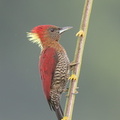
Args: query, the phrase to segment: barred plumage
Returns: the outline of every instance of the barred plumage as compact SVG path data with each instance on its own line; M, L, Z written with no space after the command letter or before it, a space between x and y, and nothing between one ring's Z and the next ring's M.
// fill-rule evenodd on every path
M57 63L53 78L51 88L50 94L51 96L51 103L53 100L55 105L56 104L56 106L59 106L60 103L60 96L63 91L64 91L66 84L68 80L69 70L69 60L66 54L65 53L57 52L58 58L58 63ZM55 103L57 101L59 104ZM56 100L55 99L56 97Z
M56 66L52 81L50 92L50 98L49 103L50 107L52 107L54 111L55 111L57 116L59 120L64 116L63 113L60 103L61 94L62 94L65 89L66 84L67 84L69 73L69 60L67 56L66 52L57 52L58 60L58 62Z
M69 71L69 60L67 56L67 54L63 47L60 45L58 41L59 41L61 33L62 33L67 30L73 28L71 27L62 27L62 28L52 25L41 25L36 27L31 30L31 33L28 33L28 37L32 38L29 40L31 41L38 44L42 49L40 56L39 65L39 69L41 77L43 88L44 93L47 100L49 104L50 108L54 110L57 116L58 120L60 120L64 117L62 109L60 105L60 99L61 95L65 88L67 82Z

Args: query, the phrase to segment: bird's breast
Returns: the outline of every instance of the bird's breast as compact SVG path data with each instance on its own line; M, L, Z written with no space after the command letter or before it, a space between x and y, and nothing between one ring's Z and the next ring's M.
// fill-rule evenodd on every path
M58 62L56 66L56 68L54 74L53 81L53 85L54 83L57 88L56 84L58 84L58 88L60 86L64 87L66 84L69 74L69 60L66 53L57 52L59 53L57 53L58 57ZM54 88L54 85L53 86Z

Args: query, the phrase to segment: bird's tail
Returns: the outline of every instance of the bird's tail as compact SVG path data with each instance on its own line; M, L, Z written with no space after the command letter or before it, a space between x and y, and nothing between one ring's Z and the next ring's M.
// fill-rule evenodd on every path
M58 105L60 106L56 108L55 106L54 110L58 119L59 120L61 120L63 117L64 116L63 111L61 107L61 105Z
M63 111L60 104L56 106L54 103L50 103L52 102L48 100L48 104L49 104L51 111L53 109L55 112L58 119L59 120L63 119L64 115Z

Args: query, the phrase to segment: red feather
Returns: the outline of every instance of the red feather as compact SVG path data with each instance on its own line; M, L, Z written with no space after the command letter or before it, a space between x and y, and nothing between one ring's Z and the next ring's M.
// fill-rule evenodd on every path
M49 48L44 49L41 54L40 57L39 64L39 68L41 76L42 84L43 84L43 88L45 95L48 100L50 99L50 90L52 82L53 77L57 62L58 62L58 57L55 49L53 48L47 47Z

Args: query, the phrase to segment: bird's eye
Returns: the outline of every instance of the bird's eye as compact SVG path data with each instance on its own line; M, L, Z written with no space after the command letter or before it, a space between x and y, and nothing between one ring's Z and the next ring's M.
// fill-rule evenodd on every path
M54 32L54 29L52 28L49 30L52 32Z

